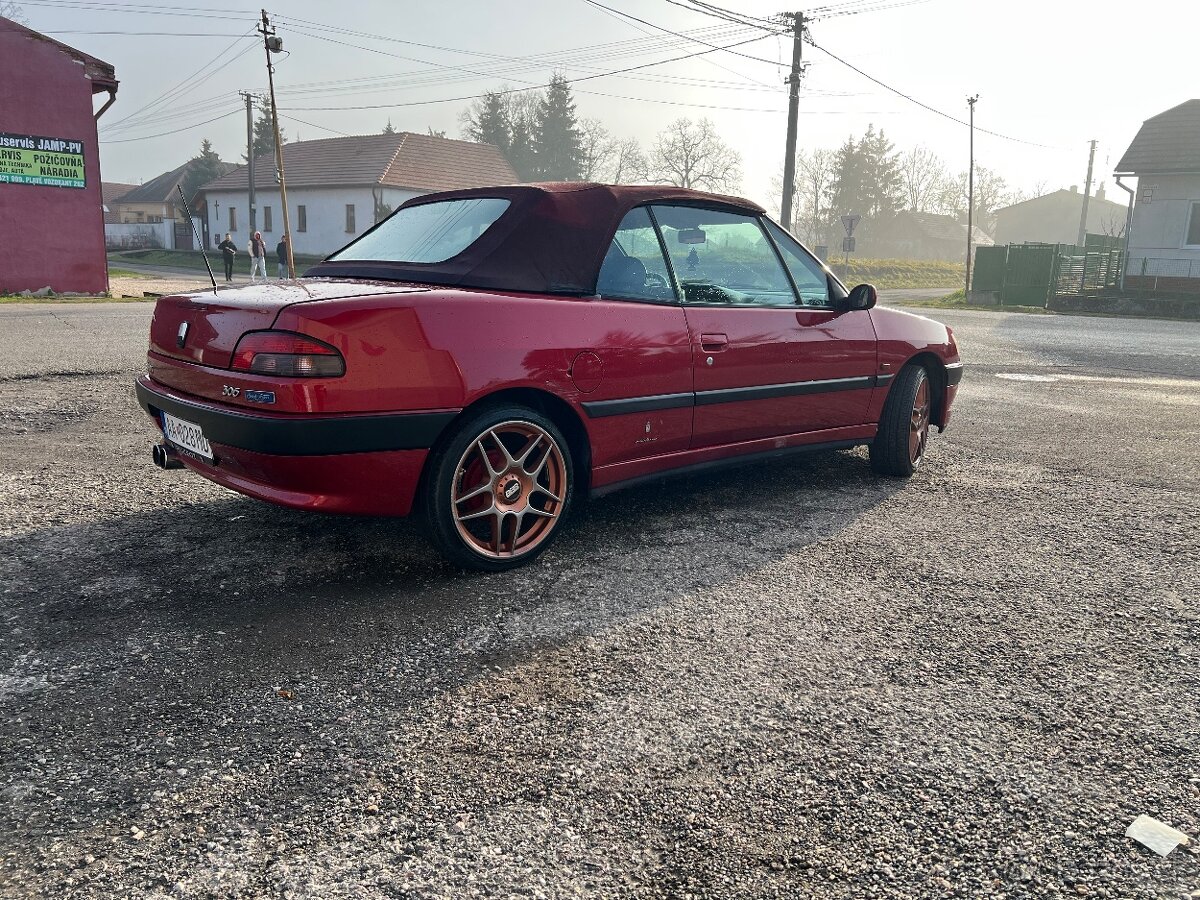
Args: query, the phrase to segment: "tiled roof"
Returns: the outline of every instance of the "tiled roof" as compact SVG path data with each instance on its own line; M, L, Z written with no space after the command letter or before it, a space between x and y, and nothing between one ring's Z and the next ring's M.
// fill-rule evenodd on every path
M177 195L177 186L181 184L192 161L188 162L145 183L119 198L121 203L162 203L173 202ZM227 162L226 166L230 169L234 168L233 164Z
M439 191L517 182L516 174L497 148L492 145L401 132L393 134L363 135L287 143L282 147L288 188L380 185L424 191ZM204 190L247 190L247 167L243 165L204 186ZM274 158L260 155L255 162L255 187L267 190L276 188Z
M1074 207L1077 212L1082 206L1083 193L1064 189L1060 189L1055 191L1015 203L995 210L997 214L1022 207L1027 207L1030 211L1035 211L1041 208L1053 208ZM1127 206L1093 194L1089 198L1089 209L1098 208L1105 208L1112 212L1125 214Z
M1139 174L1200 173L1200 99L1192 99L1146 120L1114 171L1123 174Z
M112 208L118 199L130 191L138 187L139 185L113 182L102 182L102 201L104 208L104 224L115 224L119 222L119 218Z
M909 211L904 211L898 215L909 219L927 239L965 242L967 234L967 227L965 223L958 222L954 217L947 215ZM972 230L974 244L989 246L994 244L993 239L984 231L975 225Z

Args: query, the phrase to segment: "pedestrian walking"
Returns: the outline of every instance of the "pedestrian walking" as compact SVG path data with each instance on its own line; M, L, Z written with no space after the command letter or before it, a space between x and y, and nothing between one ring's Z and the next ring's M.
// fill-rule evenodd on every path
M282 280L289 276L287 253L287 236L283 235L280 239L275 249L277 260L278 278Z
M251 265L250 277L252 282L256 281L256 275L261 275L265 282L267 279L265 263L266 257L266 247L260 231L255 231L249 245L249 250Z
M223 241L218 244L218 249L222 251L226 283L231 283L233 274L234 261L236 254L236 246L232 240L230 233L226 233Z

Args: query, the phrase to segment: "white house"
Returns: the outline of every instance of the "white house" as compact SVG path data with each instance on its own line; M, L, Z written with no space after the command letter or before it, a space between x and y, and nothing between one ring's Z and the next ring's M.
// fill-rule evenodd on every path
M1123 287L1128 289L1200 293L1200 99L1193 99L1146 120L1117 166L1116 173L1119 185L1122 177L1135 176L1137 181L1127 244L1127 262Z
M408 199L430 192L517 182L517 176L498 148L492 145L402 132L285 143L283 150L294 253L323 256L343 246ZM208 233L214 247L228 231L240 248L246 246L254 230L261 231L271 253L285 230L273 156L262 156L255 159L255 223L250 222L247 167L241 166L201 188L208 218Z

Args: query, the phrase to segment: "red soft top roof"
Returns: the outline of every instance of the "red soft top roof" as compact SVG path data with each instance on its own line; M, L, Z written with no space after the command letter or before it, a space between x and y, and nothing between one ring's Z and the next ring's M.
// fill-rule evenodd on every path
M594 294L599 269L620 221L630 209L653 202L679 202L734 210L759 215L765 210L746 199L669 186L637 185L606 185L582 182L562 182L513 185L457 190L423 195L407 201L399 209L438 201L486 197L510 200L510 206L482 236L458 255L437 264L349 261L325 261L308 270L305 275L365 277L534 293Z

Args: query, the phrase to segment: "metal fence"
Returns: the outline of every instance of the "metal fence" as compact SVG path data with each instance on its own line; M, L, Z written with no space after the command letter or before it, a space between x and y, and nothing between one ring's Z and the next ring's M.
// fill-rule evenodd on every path
M1130 290L1189 294L1200 293L1200 258L1170 258L1140 257L1130 259L1124 286Z
M1088 234L1084 246L1057 244L1030 243L978 248L976 253L972 277L972 291L993 292L1001 305L1045 306L1049 299L1056 294L1079 294L1092 292L1119 285L1123 258L1123 249L1120 240L1106 236Z

